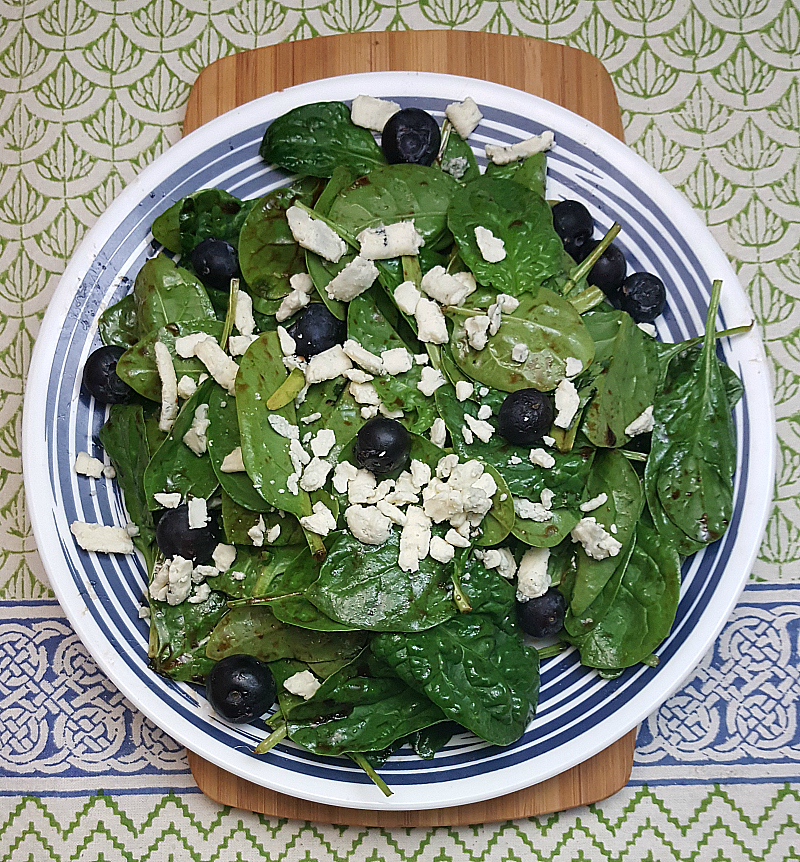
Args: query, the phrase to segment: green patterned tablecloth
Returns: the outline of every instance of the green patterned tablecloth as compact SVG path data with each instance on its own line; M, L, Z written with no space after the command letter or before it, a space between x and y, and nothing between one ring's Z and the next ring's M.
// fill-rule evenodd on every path
M443 860L760 860L800 859L800 287L800 9L796 0L385 0L143 0L0 0L0 621L0 860L189 860ZM474 828L393 830L349 828L270 820L215 805L196 791L181 748L137 713L95 667L54 601L36 552L25 505L19 456L24 379L37 329L67 259L88 228L140 169L180 137L185 100L199 70L220 56L281 41L350 30L458 28L537 36L575 46L597 55L613 75L629 145L665 176L703 215L746 288L773 367L779 443L776 501L752 578L733 618L694 676L641 727L631 785L603 804L537 819Z

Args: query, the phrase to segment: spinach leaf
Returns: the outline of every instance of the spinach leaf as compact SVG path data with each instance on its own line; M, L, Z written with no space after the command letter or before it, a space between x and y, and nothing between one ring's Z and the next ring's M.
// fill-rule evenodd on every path
M98 318L98 327L101 339L104 345L115 345L126 348L135 344L139 337L139 331L137 319L136 303L132 294L128 294L119 301L105 310Z
M607 447L621 446L630 439L624 430L652 404L660 377L660 366L654 340L640 329L629 315L625 314L617 331L608 365L595 380L596 392L584 412L583 429L589 440L596 446Z
M155 359L155 343L160 340L170 352L178 381L184 375L191 377L196 384L202 374L208 374L205 365L195 357L185 359L177 355L175 348L175 338L198 332L205 332L219 339L223 325L215 319L180 321L166 325L144 335L121 356L117 364L117 375L140 395L152 401L160 403L162 386Z
M462 183L468 183L480 177L480 170L477 161L470 145L457 134L451 130L444 145L439 159L439 163L443 171Z
M349 391L349 382L343 378L328 381L324 381L309 388L303 401L296 409L297 416L304 435L309 432L316 434L323 427L333 431L336 441L327 458L332 464L339 456L346 445L351 442L366 420L361 416L360 408ZM315 422L306 424L302 420L318 413L322 415Z
M521 161L517 161L504 165L498 165L492 162L487 163L485 175L494 179L501 179L512 180L519 183L544 198L546 182L546 153L542 152L532 155Z
M447 226L447 216L451 201L459 185L450 176L419 165L396 164L376 168L340 192L331 203L329 215L331 220L344 231L354 236L365 229L413 219L416 229L424 238L426 247L434 249L448 246L452 242Z
M254 201L244 202L222 189L205 189L191 194L183 199L178 218L181 246L180 251L187 255L203 240L212 237L229 243L237 248L241 227Z
M218 660L228 655L247 654L267 662L283 658L293 658L307 662L331 661L356 655L364 645L364 633L355 631L319 632L288 625L278 620L268 605L246 605L232 608L215 626L206 645L206 654L211 659Z
M282 354L276 332L267 332L261 334L242 357L236 383L236 401L244 462L255 489L272 506L300 517L311 514L311 504L308 494L301 490L293 494L287 484L290 476L297 474L290 455L290 440L280 435L269 423L269 416L279 416L293 426L298 426L293 401L275 412L266 407L267 398L283 383L287 375L282 362Z
M582 321L589 332L595 344L595 357L594 361L599 370L607 368L611 358L618 333L624 319L627 315L623 312L606 306L594 309L582 315ZM656 342L656 349L658 349L658 342Z
M447 222L457 243L460 255L481 284L490 285L498 291L517 296L526 293L535 294L544 280L563 273L563 246L553 227L550 207L543 198L520 183L484 175L458 189L453 196ZM485 260L478 247L475 235L475 227L485 227L505 243L506 258L493 264Z
M292 275L305 272L305 252L295 241L286 218L286 210L299 201L311 205L318 184L307 180L293 186L273 190L257 201L250 210L242 226L239 237L239 262L242 275L253 295L255 307L259 301L278 301L292 290L289 281ZM265 313L274 313L274 309L262 308Z
M259 523L259 517L263 518L265 525L265 533L275 526L280 525L281 531L278 537L271 545L289 545L304 541L302 531L296 518L289 517L279 511L257 512L239 505L223 490L221 495L222 499L222 515L224 532L228 543L240 545L248 545L253 543L248 531Z
M348 107L340 102L317 102L296 108L276 119L267 127L259 152L266 162L276 164L292 173L317 177L330 177L337 166L343 165L354 169L363 175L378 165L385 164L385 159L371 132L352 123Z
M206 655L206 635L226 613L226 598L224 594L212 591L206 600L197 604L186 601L174 606L151 599L151 642L150 653L151 665L155 671L177 681L202 682L215 662Z
M159 255L145 262L135 279L133 293L139 337L143 336L152 331L169 324L192 320L216 320L215 312L204 287L194 275L179 267L169 258L164 255Z
M712 292L701 351L690 350L678 355L670 362L662 388L655 401L651 451L645 469L645 487L649 508L659 531L676 543L680 553L690 553L720 538L727 528L732 512L732 477L736 461L736 439L725 384L715 353L714 323L722 284L715 281Z
M531 387L544 391L552 391L565 376L566 360L571 357L580 360L584 369L590 367L595 354L594 343L580 316L568 301L546 288L541 288L535 296L524 295L513 315L503 315L500 328L496 335L489 337L486 346L480 351L474 350L469 343L465 325L467 319L486 313L482 309L468 308L450 308L445 311L454 324L450 340L450 346L454 360L460 369L470 378L498 390L509 392ZM519 342L528 348L528 357L523 364L512 360L512 350Z
M484 614L472 612L459 615L432 629L411 634L389 633L376 636L370 646L376 656L391 666L404 682L427 695L447 716L494 745L509 745L523 734L535 711L539 688L538 655L535 649L525 646L515 624L509 619L503 627Z
M184 499L190 496L208 499L218 487L218 481L207 452L199 457L183 442L183 437L191 427L196 410L200 405L208 403L208 396L215 383L210 379L199 386L195 393L183 405L173 427L162 444L153 455L144 472L143 483L148 505L152 511L162 507L154 499L154 494L179 492Z
M328 616L359 628L374 631L416 631L436 626L456 613L449 581L452 564L443 565L428 557L420 562L418 573L403 572L398 565L400 531L393 531L389 539L381 546L365 546L346 531L338 535L322 565L319 578L306 592L308 599Z
M540 522L516 516L512 532L514 536L532 547L553 547L561 543L570 533L580 519L580 515L576 511L561 507L552 509L552 517L546 521Z
M269 558L269 551L262 551L256 548L237 546L236 551L236 557L231 567L227 570L207 579L207 583L216 591L225 593L232 600L245 599L251 595Z
M677 554L668 542L663 540L648 523L643 522L639 524L636 543L618 589L605 614L587 635L566 638L578 646L583 664L596 668L611 669L628 667L645 660L667 636L674 620L679 598L680 574L680 562Z
M612 577L618 566L624 563L626 552L635 538L636 526L641 514L643 505L643 494L638 476L626 457L618 449L603 449L596 452L592 470L587 480L586 493L591 499L602 493L607 493L607 501L587 514L592 517L608 532L613 524L617 531L612 533L622 547L617 555L598 560L588 556L582 547L578 547L576 579L570 600L570 611L579 618L597 597Z

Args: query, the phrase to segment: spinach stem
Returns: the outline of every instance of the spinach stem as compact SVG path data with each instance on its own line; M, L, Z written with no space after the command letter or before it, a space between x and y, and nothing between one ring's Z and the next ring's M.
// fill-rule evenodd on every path
M362 754L358 752L348 752L348 756L365 772L386 797L390 797L393 793L386 783L380 777Z
M562 288L562 295L566 296L575 288L578 281L589 273L595 263L621 230L620 224L615 222L591 253L582 263L578 265Z
M225 351L228 339L232 333L234 325L239 285L239 278L232 278L230 282L230 290L228 307L222 333L220 337L219 344Z
M303 528L303 531L310 549L315 560L319 562L324 561L327 555L327 551L320 535Z
M288 733L287 723L283 722L276 726L272 733L259 743L253 751L257 754L262 754L266 753L270 750L277 744L287 737Z
M589 286L588 288L568 298L568 300L573 306L579 314L585 313L598 305L605 300L605 294L598 288L594 286Z
M360 245L354 236L326 217L320 214L299 200L294 200L293 205L307 212L312 218L320 220L332 229L351 246L358 251L360 249Z
M287 405L300 393L305 386L305 375L300 369L294 368L283 383L269 397L266 402L266 406L271 410L278 410Z
M465 613L471 611L472 607L467 597L464 593L461 585L460 578L457 572L453 571L451 575L451 579L454 589L454 594L453 599L460 613Z
M296 592L274 596L259 596L237 599L232 599L227 602L227 607L230 609L238 607L247 606L263 605L286 598L304 596L304 591Z
M645 462L647 461L647 456L645 453L637 452L629 450L621 449L621 453L630 461Z
M569 645L562 642L560 642L537 650L540 660L554 657L565 651Z

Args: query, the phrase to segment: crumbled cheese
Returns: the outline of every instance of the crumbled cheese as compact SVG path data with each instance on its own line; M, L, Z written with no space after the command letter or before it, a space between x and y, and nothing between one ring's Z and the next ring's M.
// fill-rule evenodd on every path
M443 374L439 371L431 367L424 367L421 372L421 376L420 380L417 384L417 389L425 395L429 397L433 395L435 391L447 382Z
M188 598L188 603L193 604L199 604L205 601L209 597L211 590L207 583L198 583L193 592Z
M195 392L197 388L197 385L193 378L187 375L183 375L178 381L177 386L177 395L183 400L188 400Z
M487 310L487 315L490 321L488 331L489 336L493 336L497 334L500 328L502 320L501 306L497 303L492 303Z
M294 339L283 326L277 326L277 333L282 353L285 356L292 356L296 354L296 343Z
M467 172L469 168L469 163L468 159L462 156L457 156L441 160L441 170L450 175L455 179L460 180Z
M527 361L529 354L529 348L523 343L517 343L512 347L511 356L512 360L519 363L524 363Z
M390 478L379 483L367 499L368 504L376 504L384 500L384 498L395 488L395 481Z
M519 307L519 300L512 296L504 293L500 293L496 296L495 303L504 314L511 314Z
M180 492L174 492L170 493L154 493L153 497L156 502L163 507L169 509L177 508L180 504L182 498Z
M104 467L103 462L91 456L86 452L81 451L77 455L74 465L74 471L78 474L87 476L91 478L98 479L103 475Z
M304 467L309 464L311 457L303 448L298 439L290 439L289 454L292 463L294 472L287 479L287 488L291 494L296 495L299 493L299 480Z
M311 414L300 418L300 422L307 425L315 422L321 418L322 414L319 412L315 412Z
M352 361L371 374L378 375L382 375L385 370L381 358L362 347L358 342L353 339L347 339L344 343L343 348L344 352Z
M485 148L486 155L494 164L501 165L509 164L520 159L551 149L554 143L554 132L545 130L541 135L535 136L509 146L487 144Z
M400 110L400 105L395 102L366 95L358 95L353 100L351 106L351 120L356 125L380 133L390 118Z
M281 303L275 314L276 321L282 323L302 309L310 303L310 296L305 292L295 289L282 299Z
M417 506L409 506L406 512L406 523L401 532L400 539L400 549L398 559L398 565L404 572L415 572L419 570L419 563L428 555L431 537L431 519Z
M180 556L175 557L160 564L156 564L153 573L153 578L149 588L150 597L158 601L165 601L170 605L178 605L189 597L192 586L192 574L193 570L192 561L185 559Z
M453 545L447 542L439 536L432 536L430 541L429 550L429 554L432 559L444 564L449 563L454 557L455 553L455 549Z
M406 255L415 256L424 244L424 238L417 232L413 220L390 224L373 228L368 228L360 232L356 238L360 245L360 252L361 256L371 260L382 260Z
M493 263L497 263L505 259L507 254L503 240L495 236L492 231L482 226L476 226L474 230L476 242L480 252L485 261Z
M365 469L358 469L355 476L349 478L347 487L348 503L355 504L367 503L370 497L376 489L377 483L375 476L369 471Z
M294 239L300 246L309 250L334 263L338 262L345 253L347 249L346 243L333 229L319 219L314 219L304 210L294 204L286 210L287 220Z
M604 492L581 504L579 508L582 512L587 513L595 510L607 502L609 496Z
M567 357L565 364L565 377L572 378L580 374L583 369L583 365L582 361L574 357Z
M381 358L385 372L392 376L407 372L412 368L413 362L412 354L403 347L398 347L382 351Z
M178 356L182 358L190 358L194 356L197 345L207 337L209 333L201 332L195 332L175 339L175 349Z
M550 553L550 548L532 548L524 554L518 569L516 599L520 602L526 602L534 598L544 595L550 587L550 577L547 570Z
M609 529L611 533L616 535L618 531L617 525L615 524L611 524L609 528Z
M276 524L268 530L265 537L267 544L273 544L279 538L281 531L281 524Z
M283 684L284 688L290 693L303 698L305 700L309 700L321 686L320 682L309 669L295 673L285 680Z
M485 420L489 419L492 415L492 410L491 406L487 404L484 404L479 407L477 418L480 420Z
M319 457L314 457L305 469L300 480L300 488L308 492L316 491L322 488L327 480L328 475L332 468L331 464L325 460Z
M156 367L161 383L161 408L159 420L159 429L166 432L170 431L178 414L178 402L177 379L171 353L167 347L162 342L157 340L154 345Z
M468 381L459 380L455 386L457 401L462 402L472 397L474 390L474 385Z
M547 509L551 509L553 500L555 497L555 493L549 489L545 488L541 491L540 498L543 506Z
M515 454L509 457L508 462L509 465L518 465L523 463L523 459Z
M378 415L379 407L374 405L372 406L365 406L361 407L360 412L362 419L367 420L371 419Z
M445 541L457 548L465 548L469 547L471 543L469 539L463 536L451 527L444 536Z
M654 426L653 417L653 405L650 405L634 420L623 430L627 436L632 437L642 434L651 432Z
M352 362L343 350L342 346L338 344L312 357L307 366L305 372L306 384L312 384L334 379L342 375L344 371L352 367Z
M422 491L424 513L436 523L447 521L457 530L467 524L474 528L478 527L486 514L492 508L492 498L497 490L496 483L489 473L485 473L483 464L475 459L462 464L450 465L450 473L446 482L439 478L441 462L437 465L437 475Z
M252 299L248 293L239 289L236 293L236 302L234 314L234 324L239 333L243 336L252 336L255 331L255 323L253 315L253 308Z
M433 300L422 298L417 303L414 314L418 330L418 337L420 341L429 343L442 344L448 342L448 336L445 317L437 303Z
M439 478L446 479L451 475L453 470L459 464L459 457L454 453L441 457L436 466L435 474Z
M654 324L645 322L641 322L637 324L637 325L642 331L654 338L655 338L657 334L657 330Z
M395 289L393 294L396 305L402 312L408 315L414 315L416 310L417 305L421 297L421 293L416 287L413 281L404 281Z
M577 391L573 383L569 380L565 378L560 381L555 391L555 398L556 416L554 421L554 425L559 428L568 429L571 425L577 411L580 405L580 399Z
M553 512L539 502L533 502L524 498L518 497L512 497L515 513L520 518L537 522L545 522L551 520L553 516Z
M366 383L362 384L351 382L349 385L349 391L356 403L361 404L379 407L381 403L380 396L372 383Z
M206 526L210 519L207 510L207 503L205 499L201 497L193 497L188 500L188 519L189 529L200 529Z
M125 528L84 523L76 520L70 525L70 529L79 546L87 551L102 553L117 553L126 554L133 553L134 547L131 537Z
M587 555L593 559L600 560L619 555L623 545L609 533L598 523L594 517L588 517L580 520L571 532L572 542L580 542Z
M365 292L374 282L378 278L379 272L373 261L358 255L347 264L325 287L326 292L331 299L343 302L348 302Z
M465 444L470 445L474 442L474 435L471 429L467 425L463 425L461 430L462 436Z
M447 273L443 266L436 265L423 275L421 282L421 288L429 297L444 305L452 305L456 306L462 304L466 298L475 288L471 289L471 285L456 277Z
M258 339L258 335L252 335L248 336L242 335L231 335L228 340L228 351L233 356L241 356L245 354L250 345Z
M386 497L387 501L395 505L403 505L407 503L417 503L419 499L419 487L414 481L411 473L407 471L403 471L396 481L394 490Z
M234 394L235 382L239 367L235 361L227 355L212 336L207 335L204 339L198 342L194 349L195 354L205 366L216 382L230 393Z
M345 461L341 461L336 466L334 470L333 481L333 486L338 493L343 494L348 493L348 484L358 476L358 470L352 463Z
M400 508L384 499L383 499L376 503L377 509L391 521L396 524L402 527L406 524L406 516Z
M491 321L487 315L477 315L467 319L464 324L465 329L470 346L474 349L480 351L485 347L488 339L488 331Z
M313 514L299 519L302 527L311 532L315 533L324 537L331 531L336 529L336 520L328 507L323 502L319 501L313 504Z
M430 439L433 444L442 448L443 448L446 442L446 426L443 420L439 417L437 417L432 424L430 431Z
M216 546L212 554L212 559L217 569L221 572L227 571L234 563L237 554L235 546L219 543Z
M530 451L529 455L529 459L532 464L547 469L552 468L555 464L555 458L545 450L541 448L535 448Z
M410 465L410 471L413 484L417 490L421 490L426 485L430 482L432 473L430 466L423 462L416 459L412 459Z
M202 456L207 450L207 444L208 442L206 433L210 423L208 416L208 404L201 404L195 409L191 427L183 436L183 442L195 455Z
M266 526L262 515L259 515L258 521L254 526L249 529L247 534L254 546L259 547L263 546Z
M292 439L299 440L299 427L293 424L283 416L275 413L268 415L267 420L271 428L282 437L292 440Z
M556 440L552 437L548 435L543 435L542 439L545 444L546 445L551 447L555 446Z
M229 473L244 472L246 468L243 461L243 456L241 446L238 446L225 456L220 466L220 471L224 473Z
M132 522L129 521L124 528L130 537L135 537L139 536L140 532L139 527Z
M373 506L352 505L345 510L345 520L350 531L357 540L368 545L380 545L387 541L391 533L392 521L377 508Z
M427 354L423 353L423 354L414 355L414 361L416 365L421 366L427 365L429 361L429 358Z
M501 576L509 580L513 578L517 572L517 565L514 557L509 548L501 548L485 551L482 562L485 568L490 570L496 569Z
M330 429L320 429L311 441L310 446L313 455L323 458L329 454L336 442L335 433Z
M478 125L483 117L482 113L475 102L471 97L467 97L463 101L449 104L445 109L445 115L461 138L465 140L469 137Z
M493 435L495 431L494 427L489 423L483 420L477 419L469 414L465 414L464 419L472 433L485 443L489 441Z

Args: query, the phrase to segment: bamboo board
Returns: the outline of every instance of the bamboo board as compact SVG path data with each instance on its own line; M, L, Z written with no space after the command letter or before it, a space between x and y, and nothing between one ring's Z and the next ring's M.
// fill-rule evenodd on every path
M399 70L439 72L483 79L525 90L574 111L623 140L621 116L611 79L599 60L578 50L530 38L443 30L347 34L279 44L222 58L202 71L189 96L183 130L185 135L224 112L253 99L293 85L332 76L361 72ZM620 790L628 782L632 768L636 731L630 733L586 762L537 785L505 796L468 805L421 811L374 811L329 806L287 796L240 779L189 751L188 758L193 775L203 793L219 803L276 817L363 826L404 827L488 823L549 813L599 801Z

